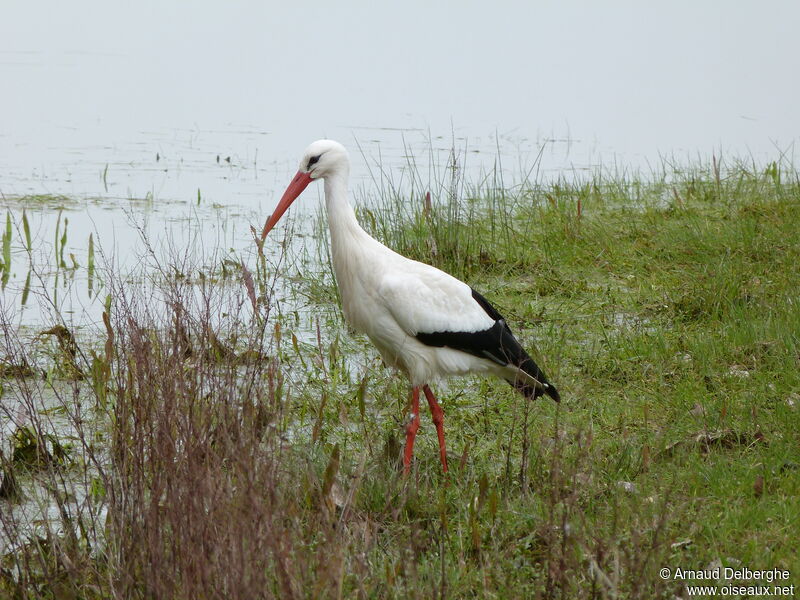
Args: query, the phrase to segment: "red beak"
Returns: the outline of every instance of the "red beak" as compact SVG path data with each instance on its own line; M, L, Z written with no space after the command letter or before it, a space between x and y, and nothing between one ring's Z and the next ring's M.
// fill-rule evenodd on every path
M312 179L309 173L298 171L294 178L285 191L272 215L268 219L262 232L261 238L262 242L270 231L277 223L292 203L303 191L308 186Z

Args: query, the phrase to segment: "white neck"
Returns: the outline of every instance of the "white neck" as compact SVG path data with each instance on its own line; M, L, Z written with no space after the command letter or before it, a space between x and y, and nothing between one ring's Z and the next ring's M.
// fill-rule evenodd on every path
M337 242L348 233L364 232L356 218L355 213L347 198L347 174L332 174L324 179L324 188L331 242L333 244Z
M344 279L353 276L360 268L364 269L364 250L377 242L366 233L358 222L354 211L347 198L347 172L331 174L324 179L324 186L333 263L337 278L341 284Z
M362 301L364 296L374 292L388 263L386 259L395 254L369 235L359 224L354 211L347 199L347 171L326 176L324 183L331 248L331 257L346 320L357 332L370 333L374 315L365 312L365 306Z

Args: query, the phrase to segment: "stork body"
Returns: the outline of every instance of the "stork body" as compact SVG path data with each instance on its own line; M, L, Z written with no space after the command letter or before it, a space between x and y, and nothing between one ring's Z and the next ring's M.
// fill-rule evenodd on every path
M361 227L347 198L349 158L343 146L330 140L320 140L308 146L297 174L264 227L262 240L274 226L288 207L311 181L323 177L334 270L341 295L344 316L353 329L368 336L380 352L385 362L406 374L412 386L410 418L406 426L405 471L409 470L414 441L419 424L419 392L423 391L430 407L438 435L443 469L447 471L442 410L428 385L438 379L470 373L488 373L504 378L531 400L545 393L558 402L558 392L513 336L504 319L484 298L465 283L434 267L402 256L373 238Z

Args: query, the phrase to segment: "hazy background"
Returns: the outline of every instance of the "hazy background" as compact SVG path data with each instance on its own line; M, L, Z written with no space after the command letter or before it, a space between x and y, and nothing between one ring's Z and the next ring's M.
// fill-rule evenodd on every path
M508 170L530 163L544 144L544 172L614 165L644 169L664 155L688 160L713 153L773 160L792 147L800 132L800 35L800 3L792 1L564 2L306 2L138 2L125 5L106 2L3 2L0 19L0 190L3 194L48 193L189 198L200 188L220 202L241 201L269 209L307 143L322 136L335 137L350 147L359 164L357 141L368 158L390 169L403 165L404 144L415 153L457 146L468 151L467 168L479 169L494 159L498 144ZM366 180L366 171L357 163L355 176ZM231 163L252 174L231 174ZM229 171L218 169L217 154Z

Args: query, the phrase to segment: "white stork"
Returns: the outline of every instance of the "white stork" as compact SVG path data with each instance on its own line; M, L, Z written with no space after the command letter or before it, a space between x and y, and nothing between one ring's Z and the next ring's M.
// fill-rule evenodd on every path
M432 381L444 377L469 373L490 373L505 379L530 400L546 394L558 402L560 394L515 338L502 316L487 300L467 284L432 266L403 257L370 236L359 224L347 197L349 157L345 148L333 140L318 140L306 149L298 171L264 226L262 242L291 204L312 181L323 178L334 270L341 295L343 313L349 324L358 332L366 334L378 349L385 362L406 374L412 386L410 415L406 428L406 444L404 454L404 473L409 472L415 438L419 425L419 395L421 389L426 396L437 432L443 469L447 469L442 410L429 386Z

